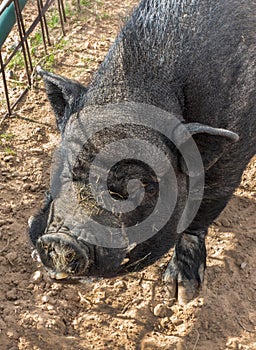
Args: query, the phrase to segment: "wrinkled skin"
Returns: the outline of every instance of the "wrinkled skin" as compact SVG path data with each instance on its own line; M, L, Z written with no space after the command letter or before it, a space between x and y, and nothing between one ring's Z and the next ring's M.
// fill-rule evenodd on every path
M137 210L120 215L114 214L99 207L88 185L88 170L95 153L111 140L134 136L151 142L161 148L172 165L178 185L178 198L171 217L165 226L145 241L120 248L104 247L89 243L87 234L77 233L72 225L65 225L66 214L73 215L73 209L66 198L70 195L60 190L58 179L63 172L64 157L60 151L54 162L50 193L47 198L45 207L30 222L29 235L40 256L41 260L54 278L81 275L112 276L130 271L138 270L155 261L175 245L175 251L164 275L164 280L172 295L177 297L181 303L193 298L202 282L206 259L205 238L208 227L224 208L240 181L243 170L256 151L256 64L255 30L256 26L256 1L240 1L236 0L220 1L197 0L193 1L142 0L122 30L90 86L84 87L78 83L38 69L38 73L43 77L48 97L56 116L57 124L62 135L61 151L66 147L75 121L81 124L81 129L90 131L87 122L94 118L95 123L100 123L100 114L109 117L117 112L115 105L124 107L127 125L95 136L84 147L70 173L79 204L83 211L95 220L125 232L126 228L144 220L152 211L158 197L158 182L155 174L144 163L137 163L131 159L112 167L108 179L108 193L116 200L124 201L129 198L139 204ZM134 128L131 124L136 113L141 113L140 104L146 104L158 120L166 113L182 122L191 133L201 155L204 167L204 196L197 214L185 231L178 234L177 226L186 202L188 184L191 176L177 148L159 133L140 126ZM143 200L139 201L140 193L136 187L131 189L132 197L128 196L127 188L128 180L138 178L145 188ZM101 233L92 231L93 237L100 237ZM187 147L185 142L180 145Z

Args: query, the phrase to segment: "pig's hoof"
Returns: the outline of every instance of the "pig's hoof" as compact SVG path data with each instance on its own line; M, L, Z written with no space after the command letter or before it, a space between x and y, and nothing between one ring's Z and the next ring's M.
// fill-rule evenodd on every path
M168 265L163 277L168 292L171 297L177 299L180 304L185 304L196 297L200 286L202 282L205 268L206 251L205 249L204 238L184 233L176 246L174 254Z
M201 284L203 280L203 272L198 271L197 275L201 274L201 278L191 278L189 279L184 276L183 272L177 272L177 266L173 266L173 262L171 261L168 266L163 277L168 293L171 298L176 298L180 304L185 304L187 303L197 296L198 291ZM199 268L203 271L205 266L202 264Z

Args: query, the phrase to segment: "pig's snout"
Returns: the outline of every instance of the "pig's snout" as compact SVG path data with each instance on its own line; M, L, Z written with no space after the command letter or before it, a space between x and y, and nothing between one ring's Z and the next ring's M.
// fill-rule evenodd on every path
M82 245L74 238L66 234L60 233L54 234L48 234L44 235L38 239L36 246L38 252L41 260L46 267L51 277L57 279L62 279L76 275L85 275L88 269L89 265L89 249Z

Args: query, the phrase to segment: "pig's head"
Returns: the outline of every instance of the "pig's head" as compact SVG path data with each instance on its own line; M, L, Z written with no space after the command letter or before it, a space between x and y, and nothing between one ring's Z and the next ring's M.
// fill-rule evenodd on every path
M181 117L153 106L140 103L130 102L92 106L87 103L87 95L91 92L78 83L38 69L39 74L43 77L49 99L55 113L58 126L61 132L60 146L55 153L52 166L50 194L44 207L29 223L29 233L31 240L50 275L58 279L75 276L111 276L133 270L138 270L159 258L174 245L179 234L187 228L197 213L203 195L204 177L204 170L209 168L216 162L230 142L236 141L238 136L230 131L196 123L185 124Z

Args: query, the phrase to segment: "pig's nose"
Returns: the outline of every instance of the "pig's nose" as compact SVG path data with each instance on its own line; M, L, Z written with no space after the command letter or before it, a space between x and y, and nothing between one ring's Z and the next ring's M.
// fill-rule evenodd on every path
M72 275L85 275L89 265L89 252L84 245L80 245L78 241L73 237L67 234L61 233L52 233L50 234L46 234L39 238L37 242L36 247L42 262L45 266L49 273L51 277L58 279L64 279L62 278L72 277Z

